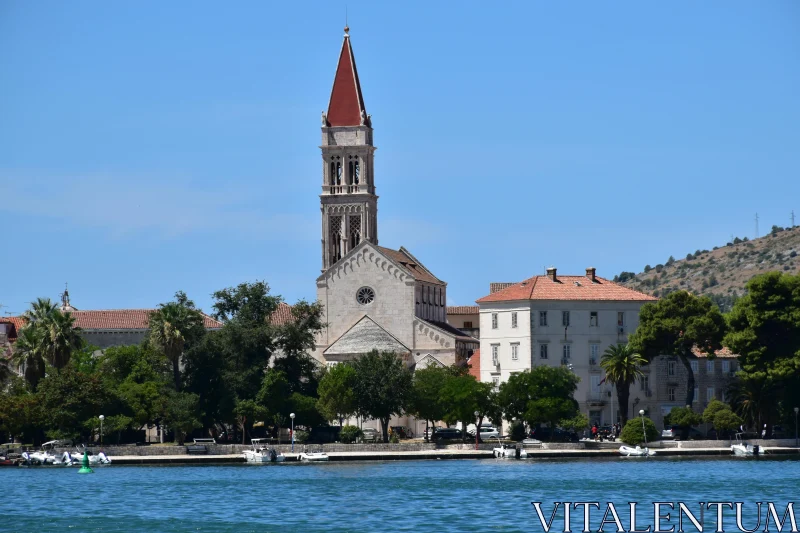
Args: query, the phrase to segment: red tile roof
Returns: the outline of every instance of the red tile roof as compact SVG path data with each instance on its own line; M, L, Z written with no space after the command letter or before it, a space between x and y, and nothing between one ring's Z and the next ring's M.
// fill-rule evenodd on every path
M75 326L87 330L114 330L137 329L148 329L149 317L156 309L116 309L112 310L82 310L70 311L75 318ZM222 323L204 314L204 328L210 329L221 328ZM23 323L22 317L13 317Z
M724 347L719 350L714 351L717 358L735 358L739 356L731 352L729 348ZM700 349L696 346L692 348L692 352L696 357L701 358L707 358L708 354L700 351Z
M447 306L447 315L474 315L479 314L480 306Z
M8 340L13 340L17 338L19 330L22 328L25 322L21 317L0 317L0 323L4 323L11 324L12 328L8 335Z
M284 325L293 321L294 319L292 312L292 307L288 304L281 302L275 312L270 316L270 322L274 325Z
M491 282L490 285L490 293L494 293L499 291L500 290L504 289L516 284L515 282Z
M435 277L433 274L422 265L403 247L398 250L377 246L379 250L403 268L417 280L435 284L444 285L444 282Z
M476 303L523 300L570 300L593 301L657 301L655 297L627 288L604 278L596 277L594 282L585 276L558 276L554 282L549 276L538 275L479 299Z
M345 34L340 54L327 114L327 121L330 126L357 126L362 124L361 114L365 111L357 70L349 36Z
M480 349L475 349L473 354L468 361L469 369L469 375L473 376L480 382Z

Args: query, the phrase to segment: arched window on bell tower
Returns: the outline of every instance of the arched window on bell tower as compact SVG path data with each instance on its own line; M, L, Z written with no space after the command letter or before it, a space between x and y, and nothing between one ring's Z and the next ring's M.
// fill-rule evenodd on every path
M361 241L361 219L360 215L349 217L349 249L355 248Z

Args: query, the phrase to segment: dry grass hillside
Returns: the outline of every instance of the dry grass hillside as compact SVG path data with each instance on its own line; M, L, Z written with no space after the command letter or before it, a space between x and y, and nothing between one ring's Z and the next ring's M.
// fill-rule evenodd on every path
M723 311L728 311L737 297L743 295L746 282L755 275L770 271L782 271L795 274L800 273L800 226L784 229L776 227L767 235L751 241L737 238L723 246L708 250L699 250L682 258L671 258L662 264L647 265L642 273L623 272L614 279L629 287L656 296L663 296L675 290L684 289L696 294L707 295L717 302Z

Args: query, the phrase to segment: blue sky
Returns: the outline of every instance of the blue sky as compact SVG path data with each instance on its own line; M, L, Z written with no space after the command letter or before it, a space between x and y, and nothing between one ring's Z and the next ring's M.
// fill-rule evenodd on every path
M450 304L467 305L487 293L489 281L518 281L554 264L562 273L581 273L589 265L606 277L725 243L732 235L753 237L756 211L763 234L772 224L788 225L791 210L800 211L800 2L627 2L605 3L522 2L493 7L484 2L434 3L347 2L349 25L366 104L375 128L380 244L406 247L447 283ZM289 302L313 297L319 268L320 111L326 109L342 36L345 4L241 2L225 5L215 2L5 2L0 3L0 221L6 241L0 252L0 314L22 312L36 296L56 298L68 281L74 306L84 309L152 307L182 289L207 310L213 290L262 278Z

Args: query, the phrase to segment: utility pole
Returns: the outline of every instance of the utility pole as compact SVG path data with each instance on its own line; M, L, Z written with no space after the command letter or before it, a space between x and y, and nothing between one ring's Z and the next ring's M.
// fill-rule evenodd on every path
M756 213L755 216L755 238L758 238L759 236L759 229L758 225L759 219L758 213Z
M794 228L795 226L795 215L793 209L791 212L791 227Z

